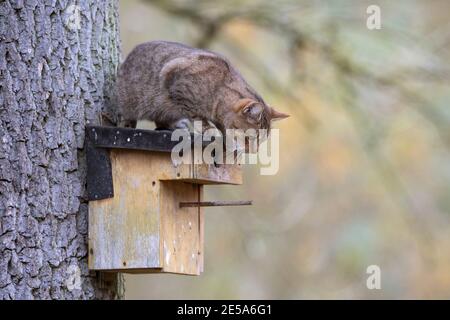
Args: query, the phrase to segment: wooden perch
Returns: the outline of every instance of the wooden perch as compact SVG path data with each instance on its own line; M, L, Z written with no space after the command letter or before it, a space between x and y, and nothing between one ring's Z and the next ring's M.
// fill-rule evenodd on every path
M252 201L250 200L244 200L242 201L211 201L191 202L180 202L180 208L187 207L205 207L224 206L237 206L248 205L252 205Z

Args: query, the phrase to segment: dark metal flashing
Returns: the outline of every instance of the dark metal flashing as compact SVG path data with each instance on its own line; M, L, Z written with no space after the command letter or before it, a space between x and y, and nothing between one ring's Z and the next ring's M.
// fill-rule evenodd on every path
M118 127L94 126L86 126L86 133L87 174L87 181L88 201L110 198L114 196L114 192L111 163L109 153L109 149L127 149L160 152L171 152L176 145L183 139L172 141L172 131L168 130L147 130ZM192 147L194 139L202 137L190 134L190 140L187 140ZM201 141L203 147L210 143L207 141Z
M87 170L87 185L88 201L110 198L114 196L114 192L111 163L109 155L109 150L114 148L166 152L170 152L175 145L178 144L178 141L171 141L171 131L163 130L146 130L126 128L94 126L86 126L86 144Z
M108 149L104 148L95 147L92 141L91 141L87 135L85 144L86 148L87 172L87 187L88 199L89 201L110 198L114 196L114 191L113 184L111 163Z
M141 150L151 151L170 152L174 146L180 142L178 141L171 141L171 137L172 131L166 130L147 130L127 128L92 126L87 126L86 131L87 139L92 142L93 145L98 148L119 148Z

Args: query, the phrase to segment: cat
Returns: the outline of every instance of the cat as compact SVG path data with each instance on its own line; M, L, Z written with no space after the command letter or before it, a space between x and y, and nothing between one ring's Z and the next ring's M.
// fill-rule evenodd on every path
M162 41L154 41L141 44L134 48L119 68L116 86L116 97L118 105L120 126L135 127L138 120L149 120L154 121L157 127L170 129L183 128L188 128L191 122L198 120L205 124L207 128L213 125L225 136L226 129L265 129L270 130L271 122L288 117L285 113L280 112L267 105L257 92L251 87L225 57L211 51L194 48L179 43Z

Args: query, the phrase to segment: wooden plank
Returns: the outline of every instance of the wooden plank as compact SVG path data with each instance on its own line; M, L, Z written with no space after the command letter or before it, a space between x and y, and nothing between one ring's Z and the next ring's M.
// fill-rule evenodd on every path
M194 165L193 163L192 168L193 175L192 176L192 180L198 181L199 183L206 184L229 184L238 185L242 184L242 169L240 165L236 164L237 165L224 164L216 166L217 165L200 164Z
M215 165L201 164L180 164L177 166L173 165L170 154L154 152L149 153L149 161L155 161L157 158L160 163L160 171L159 180L177 180L199 184L231 184L235 185L242 184L242 169L240 165L221 165L217 167ZM127 150L130 152L140 152L138 151Z
M198 225L199 227L199 239L200 237L199 244L198 252L199 256L199 271L201 274L204 270L204 250L205 246L204 237L204 225L205 223L204 210L202 207L198 207L199 221ZM197 199L198 202L202 201L204 196L203 189L204 189L203 185L198 185L198 191L197 189L198 194Z
M163 257L162 262L164 272L199 275L201 269L200 264L199 251L200 241L199 212L198 208L179 208L178 203L181 201L197 201L198 195L198 186L188 183L173 181L161 181L160 190L161 226L161 236Z
M159 230L159 187L156 171L150 170L148 164L136 153L111 150L111 161L115 194L114 198L89 202L89 268L95 270L148 268L156 268L161 267L159 245L160 241Z

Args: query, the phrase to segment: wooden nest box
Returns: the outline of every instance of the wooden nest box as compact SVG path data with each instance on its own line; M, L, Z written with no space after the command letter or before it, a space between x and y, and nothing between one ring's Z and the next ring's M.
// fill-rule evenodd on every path
M242 184L241 167L236 165L181 164L177 166L173 165L170 153L177 141L171 141L171 132L123 128L91 126L87 128L86 141L88 170L87 175L89 206L89 269L93 270L132 273L170 273L198 275L203 271L204 237L204 221L203 206L218 204L213 202L203 202L203 185L212 184ZM224 205L234 203L218 203Z

